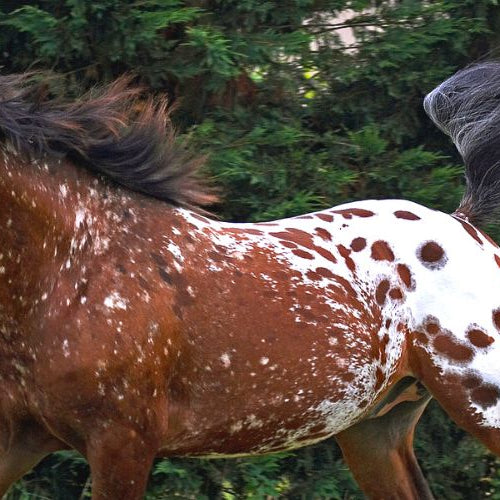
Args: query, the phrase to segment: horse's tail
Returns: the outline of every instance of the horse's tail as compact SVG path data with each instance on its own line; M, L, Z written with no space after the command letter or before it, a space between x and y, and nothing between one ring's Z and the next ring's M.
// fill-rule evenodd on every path
M464 160L466 172L466 189L460 204L455 213L480 226L494 219L500 210L500 62L487 62L474 65L458 72L429 93L424 100L424 109L439 128L450 136Z

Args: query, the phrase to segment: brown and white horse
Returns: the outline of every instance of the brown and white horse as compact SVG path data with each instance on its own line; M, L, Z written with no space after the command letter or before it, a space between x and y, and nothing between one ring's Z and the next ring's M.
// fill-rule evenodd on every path
M500 455L500 249L470 222L480 222L499 205L500 64L490 63L457 74L427 97L426 107L439 126L451 134L465 158L468 175L467 195L454 217L402 200L364 201L285 220L253 224L232 224L214 221L192 209L215 199L194 177L198 162L174 143L162 103L147 102L138 113L134 93L121 80L97 96L70 103L39 99L25 77L0 77L0 494L48 453L67 447L79 450L91 464L94 499L141 499L154 457L178 455L207 457L253 455L303 446L334 435L363 491L372 498L423 499L433 498L411 449L415 425L431 397L435 397L454 421Z

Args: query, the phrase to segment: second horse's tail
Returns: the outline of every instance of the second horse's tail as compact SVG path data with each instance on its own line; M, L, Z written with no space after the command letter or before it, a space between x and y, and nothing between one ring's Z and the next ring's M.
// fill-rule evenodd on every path
M500 210L500 62L487 62L474 65L460 71L442 83L426 96L423 108L439 128L450 136L464 160L466 172L466 187L464 195L456 212L474 224L480 226L494 219Z

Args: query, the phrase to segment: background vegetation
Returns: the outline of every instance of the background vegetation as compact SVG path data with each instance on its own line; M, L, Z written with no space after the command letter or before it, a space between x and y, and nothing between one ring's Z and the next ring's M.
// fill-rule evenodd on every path
M495 0L99 0L1 0L0 5L0 65L5 73L43 67L62 74L69 92L77 92L131 70L150 90L166 92L177 106L173 118L180 131L197 150L209 153L207 172L222 189L224 202L214 210L224 218L237 221L253 221L290 216L351 200L369 198L407 198L444 211L453 211L462 191L462 168L450 143L424 116L421 104L423 95L455 70L475 60L496 56L500 35L500 7ZM147 498L224 498L356 499L362 497L345 466L333 439L304 450L253 459L209 461L157 460ZM454 499L500 498L499 462L449 421L436 404L432 404L420 424L416 442L417 454L437 498ZM87 463L74 453L53 454L14 487L8 499L46 498L63 499L89 497L89 482ZM349 28L355 39L346 42L344 28Z

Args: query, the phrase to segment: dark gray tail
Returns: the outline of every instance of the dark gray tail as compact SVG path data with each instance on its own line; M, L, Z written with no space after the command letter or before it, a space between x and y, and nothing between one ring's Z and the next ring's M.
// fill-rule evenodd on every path
M487 62L474 65L458 72L427 95L424 101L424 110L441 130L450 136L464 160L466 171L466 188L464 196L456 212L468 218L472 223L480 226L494 220L500 209L500 62Z

